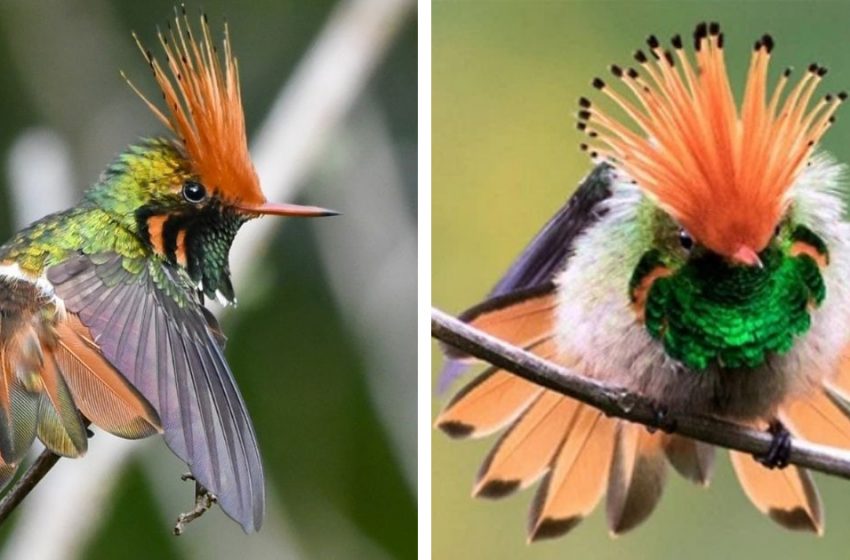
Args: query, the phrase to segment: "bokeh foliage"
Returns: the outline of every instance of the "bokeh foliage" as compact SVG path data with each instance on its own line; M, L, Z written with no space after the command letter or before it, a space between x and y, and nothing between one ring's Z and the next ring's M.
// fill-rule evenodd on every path
M724 27L730 71L739 93L754 39L769 31L776 40L771 76L775 77L788 64L802 71L814 60L831 68L822 87L822 93L850 88L850 53L847 30L850 19L850 2L673 2L669 1L455 2L440 0L433 4L432 211L433 305L455 313L480 300L532 236L565 201L591 166L577 146L583 139L574 124L578 96L596 94L589 82L596 74L607 78L609 64L630 65L633 52L651 32L666 40L677 32L688 37L697 21L718 20ZM528 546L524 540L530 490L497 502L469 498L474 475L495 438L472 442L455 442L434 431L432 477L433 558L477 558L710 559L726 557L763 558L846 558L850 537L844 526L850 519L850 483L816 475L826 509L826 535L822 538L782 531L751 507L734 478L725 453L718 453L717 470L709 491L694 487L671 475L665 495L655 514L637 530L613 541L608 537L602 507L565 538ZM826 136L824 149L850 162L850 129L840 112L837 124ZM434 344L434 381L442 362ZM446 397L435 397L432 413L436 414Z

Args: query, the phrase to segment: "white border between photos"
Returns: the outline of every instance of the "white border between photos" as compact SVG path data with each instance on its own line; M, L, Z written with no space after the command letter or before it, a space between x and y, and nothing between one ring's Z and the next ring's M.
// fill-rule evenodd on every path
M431 5L430 0L422 0L418 7L418 276L418 385L418 558L431 559L431 423L430 416L432 391L430 379L431 365L430 311L431 293Z

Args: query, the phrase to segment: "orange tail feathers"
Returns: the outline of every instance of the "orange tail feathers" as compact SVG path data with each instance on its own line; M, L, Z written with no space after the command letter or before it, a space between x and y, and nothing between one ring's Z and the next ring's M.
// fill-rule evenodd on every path
M793 465L780 469L769 470L749 455L732 451L730 455L734 469L745 493L758 510L788 529L815 532L820 536L823 532L823 518L820 498L808 472Z

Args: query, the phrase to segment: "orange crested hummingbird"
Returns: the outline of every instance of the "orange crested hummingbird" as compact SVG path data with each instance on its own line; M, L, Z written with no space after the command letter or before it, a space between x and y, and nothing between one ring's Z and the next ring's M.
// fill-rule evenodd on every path
M597 78L592 83L616 109L612 112L585 98L579 100L578 128L590 138L583 146L597 165L566 204L541 230L483 302L460 315L471 325L588 376L645 395L658 405L659 415L681 411L718 416L772 432L770 452L758 457L731 451L732 464L746 495L759 510L787 529L823 532L821 500L808 472L788 463L790 435L850 450L850 226L845 168L817 149L846 93L814 96L827 68L813 63L794 86L787 69L772 89L768 85L768 69L775 42L766 34L754 43L741 105L735 102L724 61L724 35L717 23L697 25L692 50L678 34L669 50L650 35L647 50L635 51L635 68L611 67L614 85ZM613 535L632 529L651 515L662 494L669 468L703 486L711 479L714 446L610 417L591 407L492 366L458 393L437 417L436 425L451 436L477 438L505 430L479 470L473 494L497 499L539 482L528 526L529 541L562 536L588 516L605 496L608 527ZM469 359L456 349L444 348L448 359L443 382L461 373Z
M75 207L45 217L20 232L0 248L0 482L7 484L36 437L53 453L78 458L87 450L87 422L124 438L140 438L161 432L172 451L188 465L196 481L215 495L223 511L250 533L260 528L264 514L264 476L253 425L223 353L224 338L213 316L204 306L205 298L215 298L226 304L235 301L227 259L231 244L242 223L263 215L294 216L328 216L336 213L320 208L267 202L248 153L237 66L226 25L222 54L214 46L206 16L201 21L202 36L196 38L184 11L159 39L165 54L164 65L140 45L167 106L163 112L130 84L174 137L144 140L121 153Z

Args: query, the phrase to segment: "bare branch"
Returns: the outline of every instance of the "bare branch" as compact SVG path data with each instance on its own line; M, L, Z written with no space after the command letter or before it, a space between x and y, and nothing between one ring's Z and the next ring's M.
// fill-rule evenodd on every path
M651 400L622 388L605 385L585 377L571 370L544 360L528 352L510 345L462 322L437 309L431 308L431 337L513 373L529 381L596 407L609 415L653 427L657 420L657 408ZM671 419L677 433L712 444L752 454L765 454L770 446L772 438L769 434L708 416L675 414ZM805 468L850 480L850 452L793 439L789 462Z
M2 524L6 519L59 460L60 456L45 449L27 470L9 490L0 501L0 524Z

